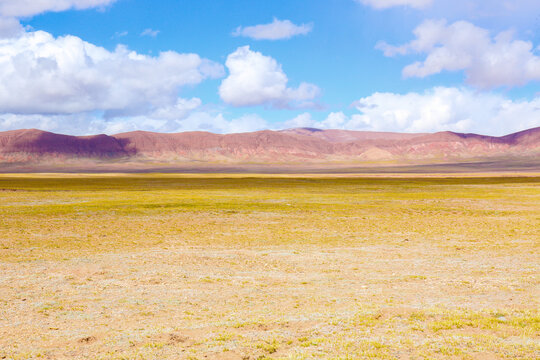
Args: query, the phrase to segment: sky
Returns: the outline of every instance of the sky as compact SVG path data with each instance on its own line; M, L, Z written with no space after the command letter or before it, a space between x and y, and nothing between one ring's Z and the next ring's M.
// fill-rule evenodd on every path
M534 0L230 0L0 0L0 131L31 128L73 135L110 134L139 130L162 132L200 131L227 133L300 127L330 128L369 131L422 132L450 131L478 133L497 136L540 126L540 1Z

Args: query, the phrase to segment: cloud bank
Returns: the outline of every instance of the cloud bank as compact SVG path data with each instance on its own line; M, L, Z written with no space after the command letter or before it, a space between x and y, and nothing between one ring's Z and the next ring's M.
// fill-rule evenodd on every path
M540 94L531 100L512 100L496 93L481 93L468 88L436 87L421 93L414 92L403 94L383 92L370 95L359 99L353 103L354 110L352 114L348 115L341 111L332 112L322 120L317 120L307 111L288 121L281 123L270 123L256 114L249 114L239 117L229 118L220 111L216 111L202 105L199 98L181 99L173 106L144 115L124 116L109 119L103 118L100 114L88 113L52 115L30 114L0 114L0 130L27 128L38 128L49 131L73 134L92 134L103 133L112 134L136 130L143 130L161 132L173 132L198 130L221 133L244 132L272 128L312 127L326 129L340 129L372 131L421 132L433 132L446 130L494 135L503 135L534 127L540 126Z
M540 9L540 3L536 0L515 0L511 1L505 0L455 0L451 1L445 0L353 0L355 1L378 10L388 9L394 7L402 7L407 6L417 10L421 10L430 15L436 14L440 16L445 14L450 17L454 17L460 15L467 18L473 16L477 18L488 17L497 17L501 15L509 16L513 16L517 14L529 13L532 11Z
M170 119L147 116L135 116L111 119L105 119L98 115L89 113L58 115L46 115L34 114L30 115L0 114L0 131L13 130L24 128L36 128L47 131L75 135L91 135L103 133L114 134L138 130L161 132L206 131L217 133L233 133L255 131L269 128L269 124L257 114L248 114L233 118L227 118L223 113L203 110L202 108L196 108L196 110L188 112L186 117L179 119Z
M331 113L324 121L315 121L309 113L302 114L284 124L284 127L340 128L352 130L382 131L425 132L448 130L460 132L488 133L492 135L503 135L529 128L540 126L540 96L530 100L511 100L501 95L493 93L479 93L467 88L437 87L421 93L412 92L406 94L384 93L376 93L355 101L353 105L357 112L348 117L342 112Z

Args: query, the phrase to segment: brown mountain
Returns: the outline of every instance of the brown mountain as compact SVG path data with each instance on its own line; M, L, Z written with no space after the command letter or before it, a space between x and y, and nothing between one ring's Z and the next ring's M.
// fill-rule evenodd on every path
M93 136L72 136L52 133L33 129L28 130L20 130L0 132L0 154L6 155L13 154L33 156L56 155L61 155L79 157L99 158L120 156L126 154L120 142L116 138L102 134Z
M207 132L161 133L138 131L114 135L72 136L57 134L33 129L0 132L0 168L15 164L29 166L37 164L83 163L88 164L94 163L182 165L197 164L232 164L287 165L304 166L318 164L380 165L385 164L429 164L454 162L495 161L510 159L523 161L538 160L540 153L540 127L500 137L448 132L408 134L400 133L335 130L323 130L307 128L220 135Z

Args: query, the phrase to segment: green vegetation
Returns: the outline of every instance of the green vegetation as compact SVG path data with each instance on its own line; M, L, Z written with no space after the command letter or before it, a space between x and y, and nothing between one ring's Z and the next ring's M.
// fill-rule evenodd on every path
M128 176L49 177L51 178L0 176L0 260L24 260L53 256L66 256L66 251L78 252L123 250L129 248L179 244L188 245L253 246L286 245L349 246L386 240L399 241L428 240L444 243L449 239L460 239L459 246L495 246L512 247L513 241L538 237L539 178L450 178L442 179L420 178L339 178L191 177L167 175L135 175ZM489 238L489 243L475 244Z

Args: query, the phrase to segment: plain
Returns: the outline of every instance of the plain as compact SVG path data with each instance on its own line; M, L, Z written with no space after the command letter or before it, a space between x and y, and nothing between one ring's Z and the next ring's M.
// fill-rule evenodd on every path
M308 359L404 358L507 359L538 358L540 354L539 274L540 178L537 174L516 176L464 175L401 176L307 175L180 175L168 174L118 175L6 175L0 177L0 359L103 359L259 359L263 358Z

